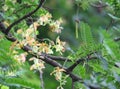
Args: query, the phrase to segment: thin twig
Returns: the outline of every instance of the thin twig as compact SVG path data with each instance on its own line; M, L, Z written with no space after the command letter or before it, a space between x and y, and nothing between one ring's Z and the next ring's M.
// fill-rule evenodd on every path
M39 71L40 75L40 80L41 84L40 84L42 89L46 89L44 87L43 75L43 72L41 71Z

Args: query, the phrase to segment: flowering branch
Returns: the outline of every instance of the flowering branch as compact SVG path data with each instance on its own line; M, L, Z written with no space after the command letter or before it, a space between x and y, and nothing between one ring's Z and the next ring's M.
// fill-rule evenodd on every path
M21 49L23 49L25 52L28 52L29 54L33 55L33 56L38 58L44 61L44 62L46 62L47 64L50 64L51 66L53 66L53 67L58 67L64 69L65 71L63 72L68 75L72 78L72 80L74 80L74 81L80 81L81 80L81 82L83 82L81 78L74 74L71 71L67 70L67 68L66 68L65 67L63 68L63 66L59 63L55 61L55 58L57 59L61 58L62 60L67 58L59 57L58 58L54 56L53 57L49 55L48 57L47 54L45 54L43 53L43 54L37 54L35 53L34 55L33 53L31 54L31 51L32 51L31 47L27 45L22 47ZM5 30L5 27L4 24L2 22L0 22L0 30L5 34L5 31L4 30ZM7 39L13 42L17 41L17 39L13 37L12 34L11 37L8 37L9 39ZM16 39L16 40L13 41L13 39ZM53 58L54 60L50 59ZM3 29L1 30L1 28ZM18 43L20 42L18 41ZM10 34L10 33L9 33ZM12 38L11 37L12 37Z
M78 60L72 65L68 68L65 67L56 61L59 60L66 61L66 60L70 61L70 59L63 57L61 57L49 55L45 53L40 53L42 54L36 53L34 53L32 47L27 44L27 45L22 46L21 49L25 51L26 52L27 52L33 56L41 60L50 65L54 67L57 67L63 70L61 71L64 72L67 76L68 74L71 79L72 79L73 85L73 89L74 89L74 82L80 82L84 84L84 83L83 79L76 75L72 73L72 70L80 63L84 61L85 60L81 59ZM17 42L17 43L21 43L10 33L9 32L13 26L21 22L21 21L35 13L43 4L45 1L46 0L40 0L40 2L37 8L31 12L27 14L18 20L14 22L6 29L6 28L2 22L0 22L0 31L5 34L7 39L12 42L18 41ZM58 43L60 43L59 41L58 39ZM40 78L42 79L41 75ZM59 24L57 21L58 25L59 25ZM42 86L43 88L45 87L43 86Z
M27 52L37 58L54 67L60 67L58 68L65 70L63 72L68 75L70 75L68 76L72 79L73 85L73 89L74 89L74 82L80 82L84 84L84 83L83 79L76 75L72 73L72 71L79 63L83 62L83 59L80 59L78 60L72 65L68 68L64 67L59 63L55 60L63 60L61 61L69 60L70 62L70 59L63 57L49 55L44 53L40 54L36 53L31 53L32 49L29 45L26 45L20 48L25 51L26 52ZM11 34L11 35L6 36L6 37L9 41L14 42L17 41L17 44L18 43L20 42L18 41L17 40L17 39L13 37L12 34L10 33L8 34ZM2 22L0 22L0 31L5 34L5 32L6 28Z

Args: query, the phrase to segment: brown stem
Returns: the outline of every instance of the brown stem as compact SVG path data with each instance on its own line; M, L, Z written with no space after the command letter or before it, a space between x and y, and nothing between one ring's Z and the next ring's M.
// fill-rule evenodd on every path
M51 59L60 61L64 61L68 60L70 63L71 59L70 61L69 59L64 57L58 56L47 55L47 57L51 58Z
M79 65L80 63L85 61L84 57L83 59L79 59L67 69L70 71L73 71L74 70L77 65L78 67L78 63ZM88 58L88 60L95 59L97 59L97 57L92 57Z
M80 63L84 61L84 59L78 59L75 63L68 68L69 71L73 71L74 68Z

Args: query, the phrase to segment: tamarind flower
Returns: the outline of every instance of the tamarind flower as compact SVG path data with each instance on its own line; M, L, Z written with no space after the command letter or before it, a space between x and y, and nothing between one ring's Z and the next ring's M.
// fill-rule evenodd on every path
M31 61L34 61L34 64L30 67L30 71L31 70L35 69L40 71L41 73L43 68L44 69L45 68L44 63L42 60L38 59L33 57L33 58L28 59Z
M64 28L60 26L62 22L62 19L60 19L55 21L54 21L50 23L50 30L51 28L52 32L61 33L61 30Z
M65 70L61 68L57 67L55 69L50 75L54 74L54 75L56 79L57 81L58 79L58 81L62 79L62 72L66 71Z
M35 39L31 37L26 37L26 43L30 45L34 45L34 43L36 43Z
M50 22L52 17L50 13L46 13L46 14L40 17L38 21L39 24L41 25L45 25Z
M61 52L60 53L65 51L64 45L65 47L65 42L60 41L59 37L56 38L56 43L55 47L57 52Z
M30 28L34 30L32 31L37 30L38 26L39 26L38 22L34 22L34 23L30 25Z
M26 37L30 36L33 32L34 34L34 28L29 28L25 31L24 36Z
M39 43L39 51L44 52L42 53L53 54L53 52L51 48L51 45L49 45L45 43L41 43L40 45Z
M19 55L15 55L14 58L20 63L24 63L26 61L26 57L27 53L23 53Z

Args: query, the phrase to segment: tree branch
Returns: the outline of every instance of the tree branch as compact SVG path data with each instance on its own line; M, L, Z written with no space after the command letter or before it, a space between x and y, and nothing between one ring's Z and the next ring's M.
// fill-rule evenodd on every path
M78 76L74 74L73 74L71 70L73 70L79 63L83 61L83 60L80 59L78 60L72 65L68 68L64 67L59 63L54 60L63 60L63 61L67 60L71 61L69 59L62 57L53 56L42 53L42 54L35 53L31 53L32 49L29 45L25 45L27 46L23 46L21 49L25 51L26 52L27 52L35 57L36 57L48 64L54 67L58 67L64 69L65 70L64 73L68 75L69 75L73 82L73 83L77 81L82 82L80 83L84 83L83 79ZM18 40L10 33L9 32L13 26L21 22L21 21L35 13L43 4L45 1L46 0L40 0L40 2L37 8L31 12L21 18L14 22L6 29L6 28L2 22L0 22L0 31L6 35L7 35L6 38L10 41L14 42ZM19 41L18 42L19 44ZM74 87L74 84L73 85Z
M67 68L64 67L62 67L62 65L57 62L55 60L52 60L52 59L47 57L46 54L42 54L42 55L37 55L37 57L40 57L40 59L53 66L53 67L59 67L63 69L66 70L64 71L65 74L68 74L74 81L80 81L81 80L82 83L82 79L76 75L73 74L71 71L67 70ZM36 55L35 56L36 56Z
M6 34L6 38L11 41L14 42L16 41L16 38L13 37L11 33L10 32L7 36ZM0 31L4 33L5 34L6 27L5 26L1 21L0 24Z
M70 63L71 60L67 58L59 56L57 56L47 55L47 57L51 58L51 59L60 61L64 61L68 60Z
M72 71L67 70L67 68L63 67L60 63L56 62L55 59L55 58L59 59L57 58L65 59L67 58L59 57L58 58L54 56L53 55L54 60L50 58L49 57L53 57L49 55L48 57L47 55L47 54L44 53L42 54L31 53L32 49L29 45L25 45L27 46L23 46L21 49L27 52L35 57L36 57L42 60L48 64L54 67L59 67L65 70L64 73L69 75L72 79L72 80L77 81L83 82L81 78L71 72ZM14 39L16 39L15 41L16 41L18 40L15 38L13 36L10 37L13 37L13 38L9 38L8 40L14 42L12 39L14 38ZM2 30L6 30L5 29L1 30L4 34L6 33ZM1 24L3 24L2 22ZM0 26L0 28L1 28L1 27ZM10 33L9 32L9 34L10 34ZM19 44L19 41L18 42Z
M82 62L86 61L84 60L86 59L78 59L75 63L68 68L69 71L73 71L73 68L74 70L76 66ZM97 59L97 57L92 57L88 58L88 60L95 59Z
M77 65L85 60L86 59L78 59L75 63L68 68L69 71L73 71L73 70Z
M46 0L40 0L39 3L39 4L36 9L25 15L21 18L14 22L6 29L5 33L7 36L9 32L13 26L19 23L23 20L35 13L43 4L45 1Z

